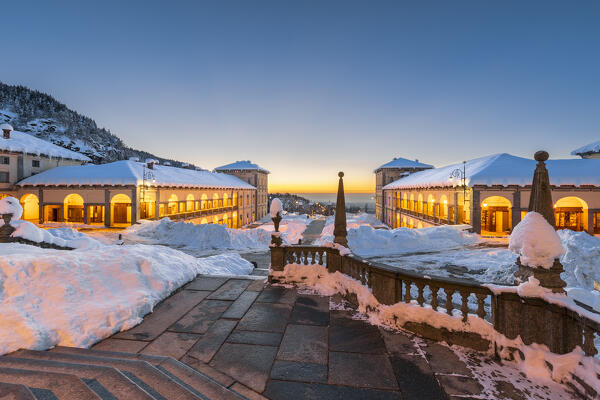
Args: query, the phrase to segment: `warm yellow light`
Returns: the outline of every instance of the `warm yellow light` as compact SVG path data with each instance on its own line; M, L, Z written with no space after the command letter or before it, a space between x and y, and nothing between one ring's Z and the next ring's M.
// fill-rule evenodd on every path
M554 203L553 208L556 208L557 206L557 204L555 204Z
M447 204L447 200L443 200L443 203L446 204Z
M483 206L484 208L487 207L487 203L483 203Z

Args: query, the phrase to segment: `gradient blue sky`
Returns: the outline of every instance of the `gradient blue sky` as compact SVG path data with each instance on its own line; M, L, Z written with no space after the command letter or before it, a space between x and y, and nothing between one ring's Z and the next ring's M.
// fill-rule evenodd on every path
M397 155L439 165L499 152L528 156L543 147L555 158L569 157L570 150L600 138L600 1L557 2L541 1L489 2L433 1L411 2L354 1L192 2L167 1L37 2L23 0L2 4L0 80L10 84L22 84L48 93L120 136L128 145L211 168L240 159L250 159L271 170L272 189L296 191L335 191L337 170L345 170L348 190L374 190L373 169Z

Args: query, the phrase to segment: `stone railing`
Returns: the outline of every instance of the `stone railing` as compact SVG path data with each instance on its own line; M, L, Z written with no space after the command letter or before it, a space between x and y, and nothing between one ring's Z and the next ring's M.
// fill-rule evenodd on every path
M12 219L13 214L0 214L0 218L3 220L4 224L0 228L0 243L18 243L31 245L43 248L48 248L60 250L74 250L70 247L65 247L53 244L54 243L38 242L32 241L24 238L11 236L15 229L10 223Z
M292 245L271 247L271 268L270 281L277 282L277 272L282 272L287 264L324 265L329 273L339 272L352 278L369 288L379 303L389 305L400 303L411 303L450 315L457 315L459 310L464 323L470 316L487 320L496 331L510 339L516 339L519 335L525 344L537 343L546 345L552 353L563 354L573 351L577 345L581 347L587 356L594 356L597 352L593 341L600 332L600 324L593 319L586 317L586 309L575 310L562 305L552 304L540 298L522 297L507 287L508 291L494 290L480 284L464 280L426 276L378 263L371 262L350 254L342 256L336 248L328 247ZM478 350L487 350L492 343L475 335L435 328L423 323L417 324L406 324L404 328L425 337L474 348Z

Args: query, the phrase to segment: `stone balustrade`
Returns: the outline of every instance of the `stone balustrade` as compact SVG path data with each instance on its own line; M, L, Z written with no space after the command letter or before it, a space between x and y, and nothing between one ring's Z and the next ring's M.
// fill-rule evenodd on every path
M408 303L429 307L435 311L451 315L462 315L463 322L467 322L467 317L476 317L488 321L496 331L511 339L521 338L525 344L537 343L546 345L552 353L563 354L573 351L577 346L581 347L587 356L593 356L597 353L594 340L600 332L600 324L584 315L590 310L575 310L562 305L552 304L543 299L522 297L513 291L492 290L486 286L466 280L427 276L378 263L371 262L351 254L343 255L336 248L315 246L292 245L271 247L271 270L281 272L289 264L325 266L329 273L339 272L354 279L369 288L379 303L389 305L400 303ZM459 332L441 332L436 328L419 324L408 324L403 327L425 337L483 350L491 345L489 341ZM277 282L276 274L270 274L270 281Z

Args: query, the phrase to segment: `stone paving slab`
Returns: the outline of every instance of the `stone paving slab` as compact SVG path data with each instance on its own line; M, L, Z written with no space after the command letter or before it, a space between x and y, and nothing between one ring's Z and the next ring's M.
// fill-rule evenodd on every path
M250 399L403 399L407 400L468 399L524 399L533 397L546 400L571 398L559 384L551 388L531 382L516 370L508 370L486 355L464 352L405 333L374 326L359 318L354 310L330 310L330 302L340 302L340 298L297 293L296 289L269 285L263 280L200 276L164 302L138 326L96 344L97 349L172 356L225 386L239 389L238 393Z

